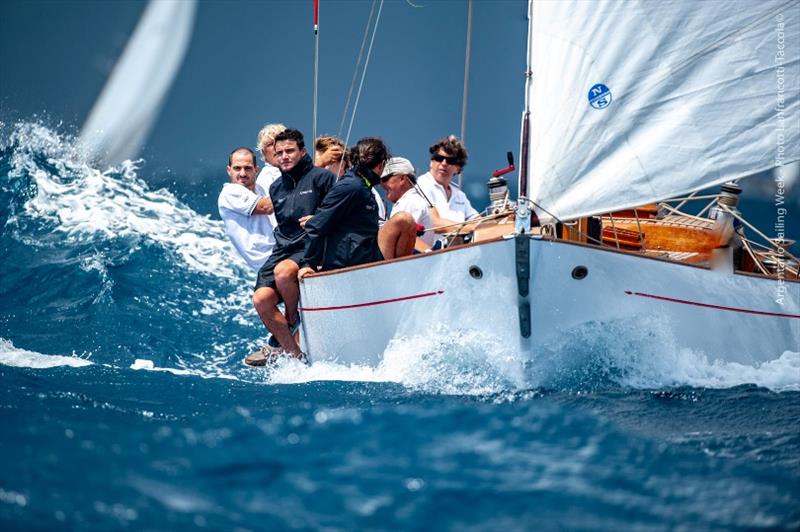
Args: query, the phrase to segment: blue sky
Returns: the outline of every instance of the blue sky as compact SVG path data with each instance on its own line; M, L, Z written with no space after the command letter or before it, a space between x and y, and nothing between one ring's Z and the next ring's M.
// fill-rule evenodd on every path
M279 121L302 130L310 137L312 120L313 41L311 0L279 1L199 1L193 38L181 69L143 154L152 173L168 170L173 176L191 178L222 173L228 151L237 145L254 145L257 132L265 122ZM0 20L0 58L1 70L0 120L41 120L72 132L78 131L144 8L144 2L6 0ZM467 18L467 1L387 0L384 5L350 142L367 135L383 136L395 154L409 157L422 172L428 167L427 147L437 138L460 131ZM526 1L474 1L471 67L466 139L471 158L465 172L468 193L483 196L490 171L505 166L505 151L518 151L525 65ZM337 134L372 2L320 0L320 81L318 133Z

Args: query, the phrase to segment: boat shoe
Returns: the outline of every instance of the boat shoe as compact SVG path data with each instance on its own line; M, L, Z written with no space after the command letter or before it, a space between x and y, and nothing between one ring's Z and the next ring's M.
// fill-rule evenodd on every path
M306 365L310 365L306 354L301 352L300 357L294 357L290 354L280 349L275 349L265 346L244 358L245 365L259 367L270 366L278 362L282 358L294 358Z

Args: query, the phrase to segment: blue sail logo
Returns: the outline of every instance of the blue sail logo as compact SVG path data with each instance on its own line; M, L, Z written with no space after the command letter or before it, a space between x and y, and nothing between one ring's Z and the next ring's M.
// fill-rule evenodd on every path
M612 95L610 90L606 85L598 83L592 86L588 93L588 99L591 106L596 109L603 109L609 106L612 100Z

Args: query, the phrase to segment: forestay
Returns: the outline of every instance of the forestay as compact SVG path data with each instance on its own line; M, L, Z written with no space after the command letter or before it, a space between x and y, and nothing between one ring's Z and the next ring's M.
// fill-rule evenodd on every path
M795 1L639 1L532 1L530 6L529 45L532 76L527 95L531 112L529 197L560 219L571 219L674 197L800 159L800 9Z

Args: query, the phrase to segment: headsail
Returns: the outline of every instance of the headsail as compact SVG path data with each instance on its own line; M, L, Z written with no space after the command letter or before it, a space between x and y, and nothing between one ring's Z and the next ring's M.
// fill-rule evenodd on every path
M196 6L196 0L151 0L99 97L95 103L81 131L81 142L88 154L107 163L117 163L137 156L157 118L165 97L181 64L191 36Z
M634 1L531 1L529 33L533 79L528 90L531 112L529 197L560 219L571 219L665 199L748 175L800 159L800 9L794 0L735 1L642 0Z

